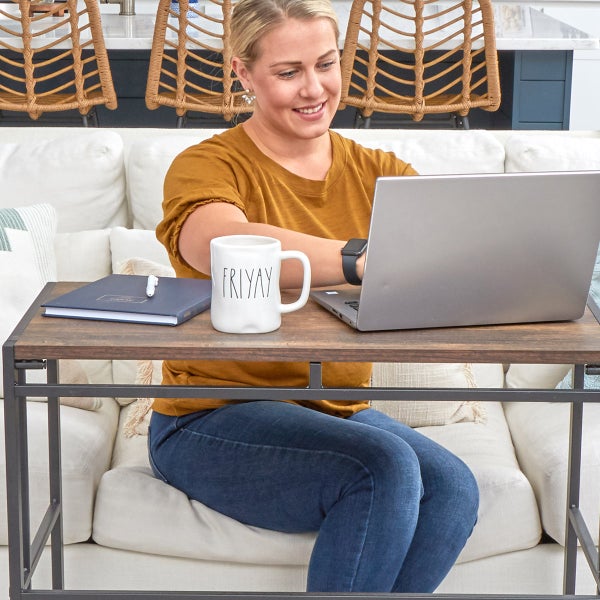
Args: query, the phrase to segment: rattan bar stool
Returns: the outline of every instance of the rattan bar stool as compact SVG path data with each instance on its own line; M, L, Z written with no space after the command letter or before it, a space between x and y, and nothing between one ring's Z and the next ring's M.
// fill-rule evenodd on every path
M236 116L254 110L243 99L244 92L231 68L232 53L229 38L232 4L231 0L210 0L200 9L196 3L180 0L177 11L172 7L171 0L159 0L146 91L146 105L151 111L165 105L174 108L177 116L177 127L184 127L189 112L208 113L229 122Z
M495 112L500 106L501 94L495 36L492 0L470 0L443 2L436 0L353 0L341 59L342 77L342 108L348 106L357 107L355 126L369 127L373 112L409 115L408 123L419 123L428 115L449 116L449 124L459 128L469 128L467 113L474 108Z
M18 0L18 7L10 5L0 11L0 30L4 33L0 40L0 111L13 111L28 114L31 119L36 120L44 113L78 110L85 126L98 123L95 107L103 105L112 110L117 109L117 100L105 46L97 0L71 0L44 5L42 12L37 12L38 8L28 0Z

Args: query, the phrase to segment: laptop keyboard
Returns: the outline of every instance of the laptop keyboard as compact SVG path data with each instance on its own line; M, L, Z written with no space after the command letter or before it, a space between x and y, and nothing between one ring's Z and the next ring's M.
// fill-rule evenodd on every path
M358 300L357 300L349 300L344 303L358 312L359 302Z

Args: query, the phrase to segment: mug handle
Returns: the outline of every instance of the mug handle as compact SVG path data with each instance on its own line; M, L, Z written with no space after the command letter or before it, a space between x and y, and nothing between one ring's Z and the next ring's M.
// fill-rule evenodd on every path
M311 281L311 267L308 257L303 252L292 250L288 250L286 251L281 251L280 256L281 260L292 259L296 259L301 261L303 265L304 276L303 280L303 284L300 296L295 302L285 304L281 303L279 305L279 309L280 313L288 313L302 308L306 303L309 296Z

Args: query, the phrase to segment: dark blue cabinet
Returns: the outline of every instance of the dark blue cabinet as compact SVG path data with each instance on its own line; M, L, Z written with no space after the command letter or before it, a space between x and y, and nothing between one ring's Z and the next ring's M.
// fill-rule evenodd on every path
M573 51L514 51L512 61L507 57L503 72L505 79L503 83L503 93L512 94L511 129L534 129L565 130L569 129L570 102L573 59Z

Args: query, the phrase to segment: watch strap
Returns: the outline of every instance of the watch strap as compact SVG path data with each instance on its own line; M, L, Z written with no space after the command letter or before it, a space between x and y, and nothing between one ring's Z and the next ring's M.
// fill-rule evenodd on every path
M356 285L361 285L361 281L359 277L358 277L356 265L359 256L351 255L342 255L342 264L343 272L345 279L349 284Z
M361 280L358 276L356 266L358 258L365 252L367 244L367 239L350 239L341 251L342 257L342 267L345 280L350 284L355 285L361 285Z

